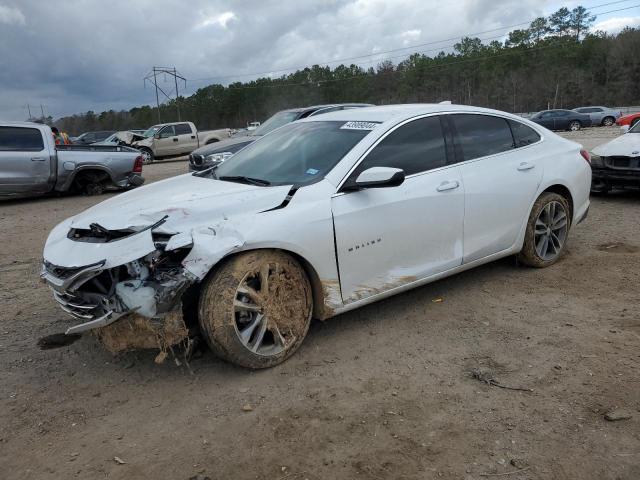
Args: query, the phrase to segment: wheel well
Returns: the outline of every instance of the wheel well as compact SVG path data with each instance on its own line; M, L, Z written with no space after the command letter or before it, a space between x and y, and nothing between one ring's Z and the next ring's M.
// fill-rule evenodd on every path
M286 249L270 248L256 249L234 252L224 257L212 267L205 278L214 274L221 264L234 256L258 250L277 250L292 256L299 262L307 275L311 285L313 298L313 318L320 319L324 319L330 316L325 307L324 302L324 292L322 283L314 267L303 257L296 253ZM203 280L193 285L183 296L183 311L186 320L188 314L192 324L197 325L197 305Z
M547 188L544 192L550 192L558 194L566 198L569 204L570 210L570 214L571 212L570 218L573 219L573 214L574 208L573 199L571 194L569 190L566 186L560 184L556 184Z
M109 173L103 170L99 169L92 168L87 168L77 172L73 179L73 184L77 184L78 182L87 181L94 183L102 182L110 178Z

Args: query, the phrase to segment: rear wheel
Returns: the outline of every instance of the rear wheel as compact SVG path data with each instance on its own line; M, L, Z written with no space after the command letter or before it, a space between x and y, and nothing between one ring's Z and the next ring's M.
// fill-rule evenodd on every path
M521 262L529 266L541 268L554 264L560 257L565 247L571 223L570 208L567 199L557 193L545 192L535 202L530 214L525 235L524 245L518 257Z
M569 130L572 131L579 131L581 128L581 123L578 121L571 121L569 125Z
M154 155L152 151L150 149L146 148L141 148L140 150L143 161L144 164L148 164L153 163L154 159Z
M615 119L613 117L607 116L609 117L605 117L602 121L602 125L605 126L611 126L615 123Z
M207 279L200 296L198 316L201 329L210 347L216 355L239 366L256 369L274 366L286 360L296 351L307 334L312 312L312 293L309 281L304 270L294 258L282 252L269 250L259 250L236 255L225 262Z

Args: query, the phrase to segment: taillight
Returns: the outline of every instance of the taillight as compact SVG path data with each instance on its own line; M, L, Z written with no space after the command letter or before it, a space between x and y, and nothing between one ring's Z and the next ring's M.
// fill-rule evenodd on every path
M581 156L589 163L591 163L591 158L589 152L584 149L581 149L580 152Z
M143 158L142 156L138 156L135 160L133 169L133 173L142 173L143 165Z

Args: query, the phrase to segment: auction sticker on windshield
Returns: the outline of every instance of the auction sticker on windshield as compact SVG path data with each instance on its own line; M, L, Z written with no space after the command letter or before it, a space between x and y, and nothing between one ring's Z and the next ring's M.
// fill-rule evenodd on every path
M360 130L373 130L380 122L373 122L355 121L351 121L346 123L340 127L341 129Z

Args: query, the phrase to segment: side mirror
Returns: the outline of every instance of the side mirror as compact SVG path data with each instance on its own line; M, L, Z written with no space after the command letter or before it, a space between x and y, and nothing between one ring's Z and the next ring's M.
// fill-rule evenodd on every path
M630 126L628 125L624 125L620 127L621 129L622 134L625 134L629 132Z
M376 188L393 187L401 185L405 179L405 174L403 170L398 168L384 167L372 167L360 173L356 179L353 186L357 189Z

